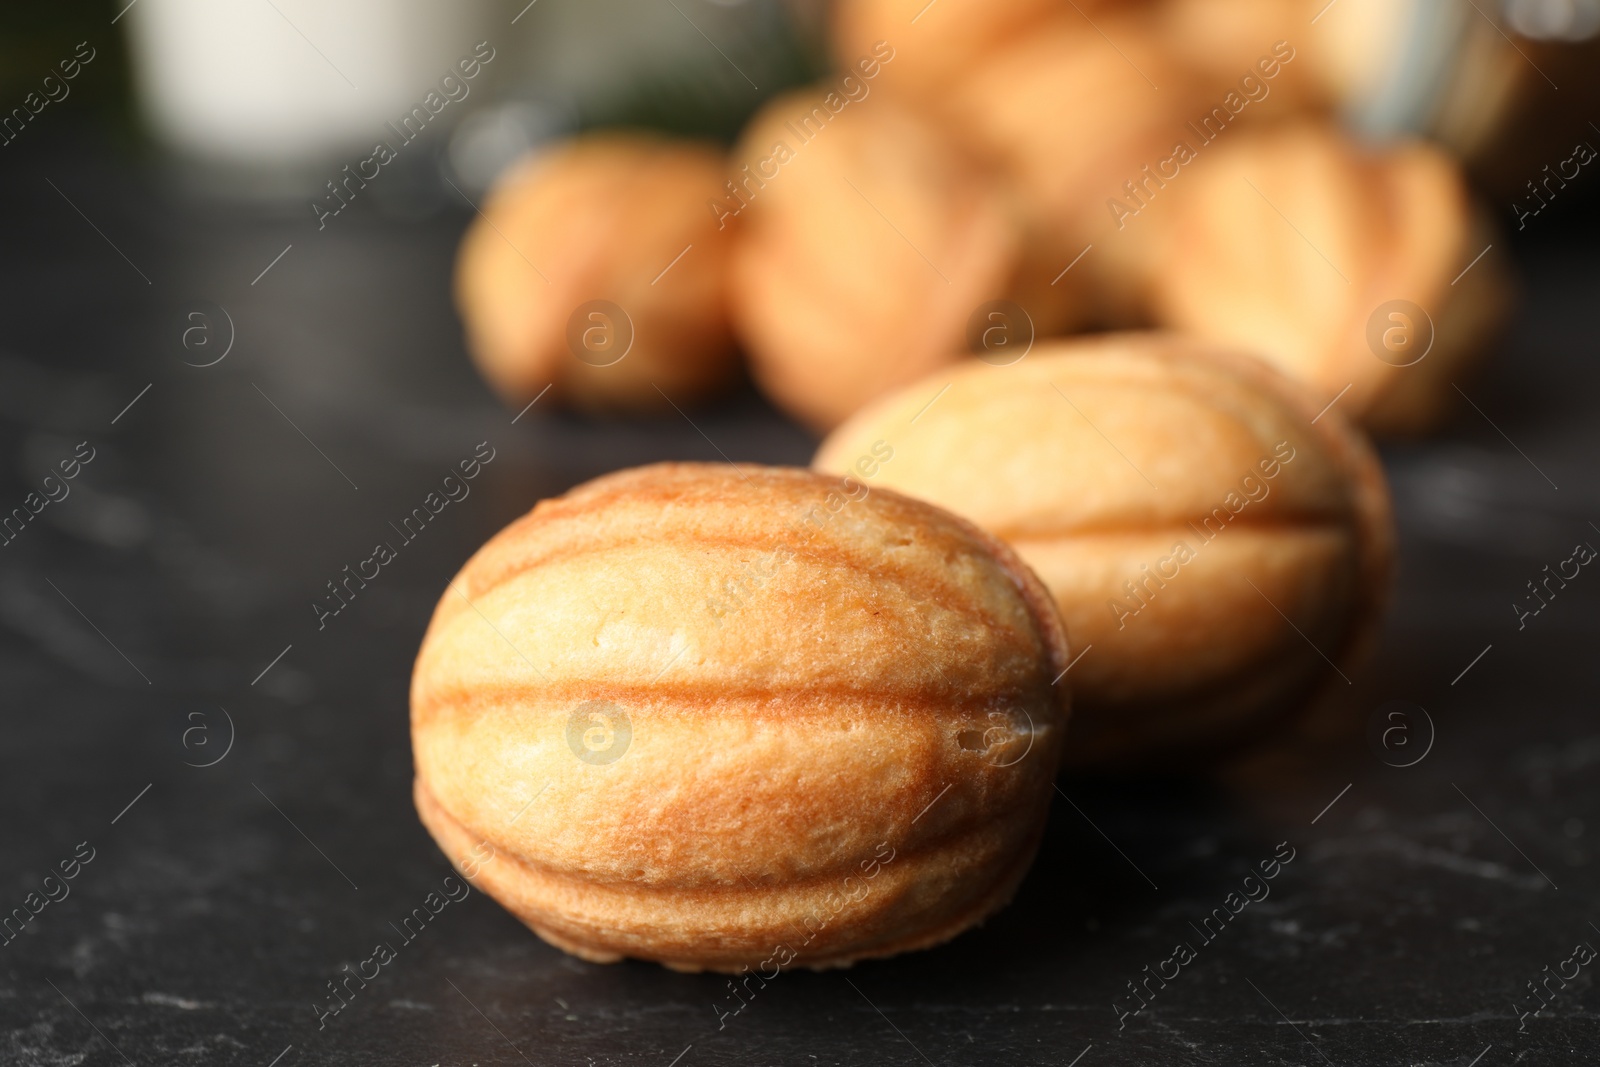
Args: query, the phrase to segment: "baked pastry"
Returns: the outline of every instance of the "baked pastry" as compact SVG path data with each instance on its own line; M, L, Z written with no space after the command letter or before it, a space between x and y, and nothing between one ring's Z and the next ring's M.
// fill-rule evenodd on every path
M580 137L531 158L501 180L463 240L457 264L456 299L466 327L470 350L481 372L506 400L520 407L553 384L553 395L586 410L661 411L702 399L729 384L737 370L727 310L728 255L733 231L707 205L724 193L725 159L713 148L641 134L609 133Z
M1067 663L1064 633L1046 590L1008 548L963 520L871 484L869 473L843 479L792 469L666 463L605 476L538 506L482 547L443 594L418 655L411 691L416 803L424 824L458 865L475 854L475 882L550 943L594 962L637 956L687 971L837 966L943 942L1005 904L1030 864L1044 825L1065 726L1066 699L1052 683ZM860 467L884 470L899 458L884 442L869 443Z
M994 49L922 104L940 118L944 129L994 169L1016 195L1029 233L1048 251L1042 276L1057 290L1068 287L1084 314L1064 324L1068 329L1134 324L1139 311L1121 263L1130 243L1108 217L1108 200L1124 194L1125 183L1158 184L1148 173L1173 157L1175 144L1189 135L1186 126L1204 84L1174 58L1158 31L1153 5L1124 4L1093 15L1065 8Z
M931 101L949 90L951 84L984 63L996 51L1038 30L1041 25L1058 18L1088 34L1095 34L1094 24L1121 9L1155 6L1147 0L1075 0L1070 7L1059 0L877 0L833 0L830 24L831 48L837 68L844 72L859 68L860 60L887 45L893 60L883 64L881 87L899 97Z
M1024 256L1020 231L1004 197L939 131L887 98L851 103L838 95L804 90L773 102L753 121L736 153L740 234L734 257L734 317L757 383L780 408L817 429L831 427L869 400L961 356L970 319L984 303L1007 297ZM1031 299L1030 314L1041 321L1053 318L1047 308Z
M831 46L836 66L843 72L864 73L876 65L861 67L862 60L881 59L881 71L874 71L882 90L903 98L926 100L947 91L951 83L985 60L989 54L1061 12L1061 0L945 0L931 4L926 0L833 0L830 23ZM1083 6L1090 9L1105 3L1083 0Z
M1494 338L1509 302L1502 266L1494 254L1473 262L1492 240L1456 166L1438 150L1415 142L1377 149L1363 147L1328 125L1303 123L1252 131L1221 141L1205 165L1184 178L1146 221L1155 237L1149 261L1149 302L1155 323L1253 352L1309 384L1323 405L1339 397L1337 407L1378 432L1413 433L1429 429L1456 401L1451 385Z
M1239 114L1251 120L1312 112L1331 112L1356 94L1344 84L1350 62L1370 62L1389 45L1399 13L1391 0L1341 0L1337 8L1326 8L1327 0L1162 0L1154 9L1161 41L1173 58L1194 70L1206 88L1186 105L1196 122L1232 92L1248 103ZM1390 21L1376 24L1366 15L1381 6ZM1327 15L1311 27L1320 9ZM1352 13L1362 7L1362 17Z
M1020 190L1032 212L1032 221L1070 245L1089 223L1099 224L1105 199L1116 194L1124 180L1140 181L1140 165L1156 165L1182 133L1197 84L1188 72L1172 61L1146 10L1136 8L1096 17L1099 33L1079 14L1068 9L993 52L963 79L952 83L933 106L949 118L950 132L969 143L982 158L993 160Z
M1131 333L1043 345L1014 367L972 364L942 373L873 404L833 432L816 456L816 469L843 472L872 440L891 442L896 459L881 470L881 483L962 514L1009 542L1049 586L1082 659L1068 673L1075 709L1066 762L1076 768L1120 769L1176 763L1251 737L1348 672L1374 630L1388 588L1392 542L1390 508L1382 471L1368 445L1333 409L1314 421L1319 404L1263 364L1172 335Z

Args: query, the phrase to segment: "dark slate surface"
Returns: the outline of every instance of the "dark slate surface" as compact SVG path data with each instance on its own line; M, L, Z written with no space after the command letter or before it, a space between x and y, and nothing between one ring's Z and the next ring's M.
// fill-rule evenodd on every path
M1118 1064L1547 1064L1593 1062L1600 1050L1592 963L1518 1032L1530 983L1600 938L1595 644L1600 578L1587 569L1520 632L1511 603L1581 539L1600 545L1592 297L1600 272L1578 241L1490 252L1522 259L1529 301L1504 349L1437 440L1385 450L1399 501L1402 557L1396 601L1377 660L1297 735L1215 769L1144 782L1063 781L1042 855L1013 907L945 948L840 972L783 974L719 1030L726 980L633 963L593 967L545 946L481 894L450 906L323 1030L316 1019L328 982L369 952L450 870L412 814L406 700L411 659L442 583L480 542L540 498L610 469L668 457L735 460L803 463L813 444L748 392L694 420L603 424L536 408L514 425L466 365L446 285L463 216L399 222L352 210L319 234L301 213L274 218L191 197L96 142L41 132L29 155L7 158L0 344L0 492L8 509L83 440L95 459L0 556L0 682L7 722L0 764L0 907L19 907L75 849L94 858L0 955L0 1064L409 1065ZM349 608L318 632L308 603L485 439L498 453L465 502L451 505ZM1284 841L1295 860L1209 945L1191 929ZM1197 957L1122 1029L1113 1003L1184 939ZM1393 768L1424 750L1427 725L1412 712L1407 747L1372 748L1365 727L1393 699L1425 707L1436 737L1418 764ZM228 330L218 317L209 349L182 339L201 300L225 307L236 339L224 361L201 370Z

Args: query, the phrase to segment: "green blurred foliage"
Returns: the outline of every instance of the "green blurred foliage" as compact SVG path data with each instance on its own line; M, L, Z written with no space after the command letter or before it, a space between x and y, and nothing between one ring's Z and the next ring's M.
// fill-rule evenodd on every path
M133 114L125 46L121 25L110 22L123 10L127 0L89 3L0 3L0 113L21 105L26 94L39 91L46 75L59 75L59 62L71 58L78 43L87 41L96 56L70 83L71 93L60 102L50 104L46 112L71 111L80 114L92 113L126 128Z
M610 90L599 99L590 99L579 118L583 128L619 126L650 129L681 136L711 138L731 145L749 119L769 98L822 78L828 71L828 59L821 42L804 32L782 4L768 1L744 5L714 30L721 43L700 48L698 41L674 61L629 67L618 64ZM607 27L600 36L622 31Z
M795 37L789 36L760 39L758 47L741 50L741 68L761 71L759 91L729 64L698 63L663 69L640 70L626 79L615 102L584 118L585 125L644 127L682 136L705 137L732 144L748 119L764 101L787 90L819 79L827 69L817 56L810 54Z

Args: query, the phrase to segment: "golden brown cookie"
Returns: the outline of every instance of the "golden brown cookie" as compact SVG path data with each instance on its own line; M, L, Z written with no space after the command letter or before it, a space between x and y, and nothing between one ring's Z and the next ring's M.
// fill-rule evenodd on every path
M1046 590L1008 548L963 520L856 478L753 466L666 464L611 474L538 506L482 547L443 594L418 656L411 693L417 810L442 849L483 888L549 942L592 961L645 958L679 969L774 973L783 966L830 967L943 942L1004 905L1029 865L1043 829L1065 725L1066 701L1052 681L1066 665L1065 636ZM885 444L867 442L865 468L888 470L897 457Z
M935 0L834 0L830 22L832 51L837 69L862 76L871 71L883 90L914 101L927 101L947 92L952 81L979 65L994 51L1063 11L1059 0ZM1083 0L1088 8L1104 6L1105 0Z
M1036 223L1068 243L1083 230L1086 218L1098 223L1101 202L1127 180L1138 180L1141 165L1159 161L1182 131L1188 105L1197 88L1193 77L1171 59L1146 10L1135 8L1096 16L1097 31L1080 14L1067 10L1008 43L948 88L936 108L949 117L949 132L974 146L979 155L994 161L1021 191Z
M1308 384L1325 405L1342 392L1338 408L1377 431L1404 433L1428 430L1457 399L1451 386L1492 341L1510 301L1498 254L1472 262L1492 241L1454 162L1421 142L1368 148L1328 125L1300 123L1229 135L1210 148L1205 162L1167 189L1147 222L1155 236L1147 283L1152 316L1158 324L1255 353Z
M1193 70L1205 88L1185 104L1196 121L1231 92L1249 103L1238 114L1250 120L1333 110L1341 99L1338 82L1341 65L1349 62L1356 45L1367 59L1389 44L1388 38L1376 39L1374 33L1392 32L1392 26L1360 26L1366 32L1352 39L1343 32L1356 20L1346 17L1362 0L1327 9L1314 28L1311 22L1328 0L1164 0L1155 7L1157 33L1173 58ZM1376 0L1377 4L1392 6L1390 0Z
M737 372L726 305L731 231L709 207L724 192L725 162L712 148L643 134L611 133L580 137L534 157L501 180L463 240L457 264L456 299L465 324L471 352L484 376L509 403L521 406L553 383L552 395L590 410L662 410L701 399L725 387Z
M1334 410L1313 421L1318 407L1301 389L1257 362L1169 334L1128 334L1044 345L1013 367L968 364L930 377L859 412L825 441L814 465L822 471L844 471L871 441L884 440L896 450L881 483L962 514L1010 543L1050 587L1081 657L1068 674L1076 708L1066 762L1072 767L1108 769L1181 761L1256 734L1330 683L1341 686L1377 621L1388 587L1392 539L1389 503L1381 468L1364 440Z
M888 99L872 95L854 102L839 93L807 90L778 99L757 115L735 153L739 237L734 256L734 316L757 382L776 404L801 421L822 430L834 425L869 400L961 355L970 318L981 304L1007 296L1023 253L1019 227L1002 194L938 130Z

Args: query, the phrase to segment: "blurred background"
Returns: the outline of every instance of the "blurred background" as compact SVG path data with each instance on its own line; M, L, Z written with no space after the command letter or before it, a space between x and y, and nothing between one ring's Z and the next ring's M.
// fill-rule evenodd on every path
M138 1064L859 1063L1441 1063L1574 1063L1600 1049L1600 1001L1586 972L1528 1032L1517 1025L1528 983L1594 933L1595 613L1600 582L1579 580L1525 629L1509 606L1600 522L1594 175L1575 145L1600 146L1600 0L1168 1L1048 5L1115 70L1157 56L1196 88L1175 107L1198 119L1281 37L1299 51L1276 100L1366 149L1421 138L1461 169L1484 238L1441 271L1494 269L1507 303L1422 435L1384 440L1400 535L1399 585L1374 663L1294 736L1190 774L1067 782L1039 862L1013 908L945 949L836 974L793 974L726 1031L710 1009L725 983L634 964L596 968L546 947L481 895L448 914L339 1025L318 1029L312 1001L450 869L414 818L406 706L411 660L443 584L485 539L539 500L612 469L665 459L808 464L827 419L738 368L694 401L642 410L490 387L473 366L454 289L459 245L517 163L578 133L624 127L703 139L731 152L766 103L800 87L837 80L860 52L840 43L838 12L806 0L339 1L134 0L133 4L13 5L0 14L1 506L16 507L85 442L94 453L64 495L8 535L0 561L0 671L6 714L0 771L0 907L16 908L80 841L98 850L72 888L0 949L0 1062L23 1064ZM1143 1023L1119 1032L1110 1004L1182 927L1285 838L1302 853L1273 896ZM345 612L320 627L308 605L482 441L497 451L480 480ZM1108 114L1125 130L1144 97L1090 83L1081 94L1019 120L1071 159L1101 157L1072 117ZM1142 266L1091 257L1064 332L1159 322L1158 306L1111 298ZM1396 700L1427 710L1425 756L1411 764L1368 740L1371 718ZM1042 282L1097 240L1022 206L1032 233L1050 233ZM346 205L331 189L381 141L399 149ZM1105 226L1104 198L1148 161L1142 144L1085 207ZM907 35L955 0L906 8Z
M321 188L321 166L364 148L478 41L489 40L500 57L466 100L430 132L429 170L481 193L518 154L563 135L601 126L638 126L732 141L763 100L820 77L831 68L823 0L705 0L688 6L604 0L583 4L463 2L449 7L416 3L216 5L140 0L131 4L14 11L5 16L3 89L18 107L85 40L97 56L52 111L55 122L95 123L215 195L291 199ZM1324 17L1340 44L1326 45L1339 112L1352 127L1373 136L1430 135L1473 160L1477 172L1503 192L1522 186L1523 151L1567 146L1597 92L1589 75L1600 12L1593 0L1500 0L1475 4L1430 0L1339 0L1320 6L1248 2L1235 5L1174 1L1166 6L1198 23L1196 53L1256 30L1272 30L1281 11ZM413 191L429 186L441 206L449 187L416 178Z
M480 194L515 157L549 140L587 128L625 124L730 141L763 98L814 78L826 68L816 3L710 2L681 6L619 2L515 5L475 0L459 4L385 3L218 5L139 2L122 8L20 11L6 15L4 89L17 105L87 37L97 56L69 87L73 102L54 109L97 124L189 184L221 198L288 202L314 196L325 180L324 166L365 150L482 40L496 55L462 100L430 128L411 169L406 191L373 194L388 210L413 214L461 206L444 177ZM764 84L757 91L729 65L706 62L719 46L760 72Z

